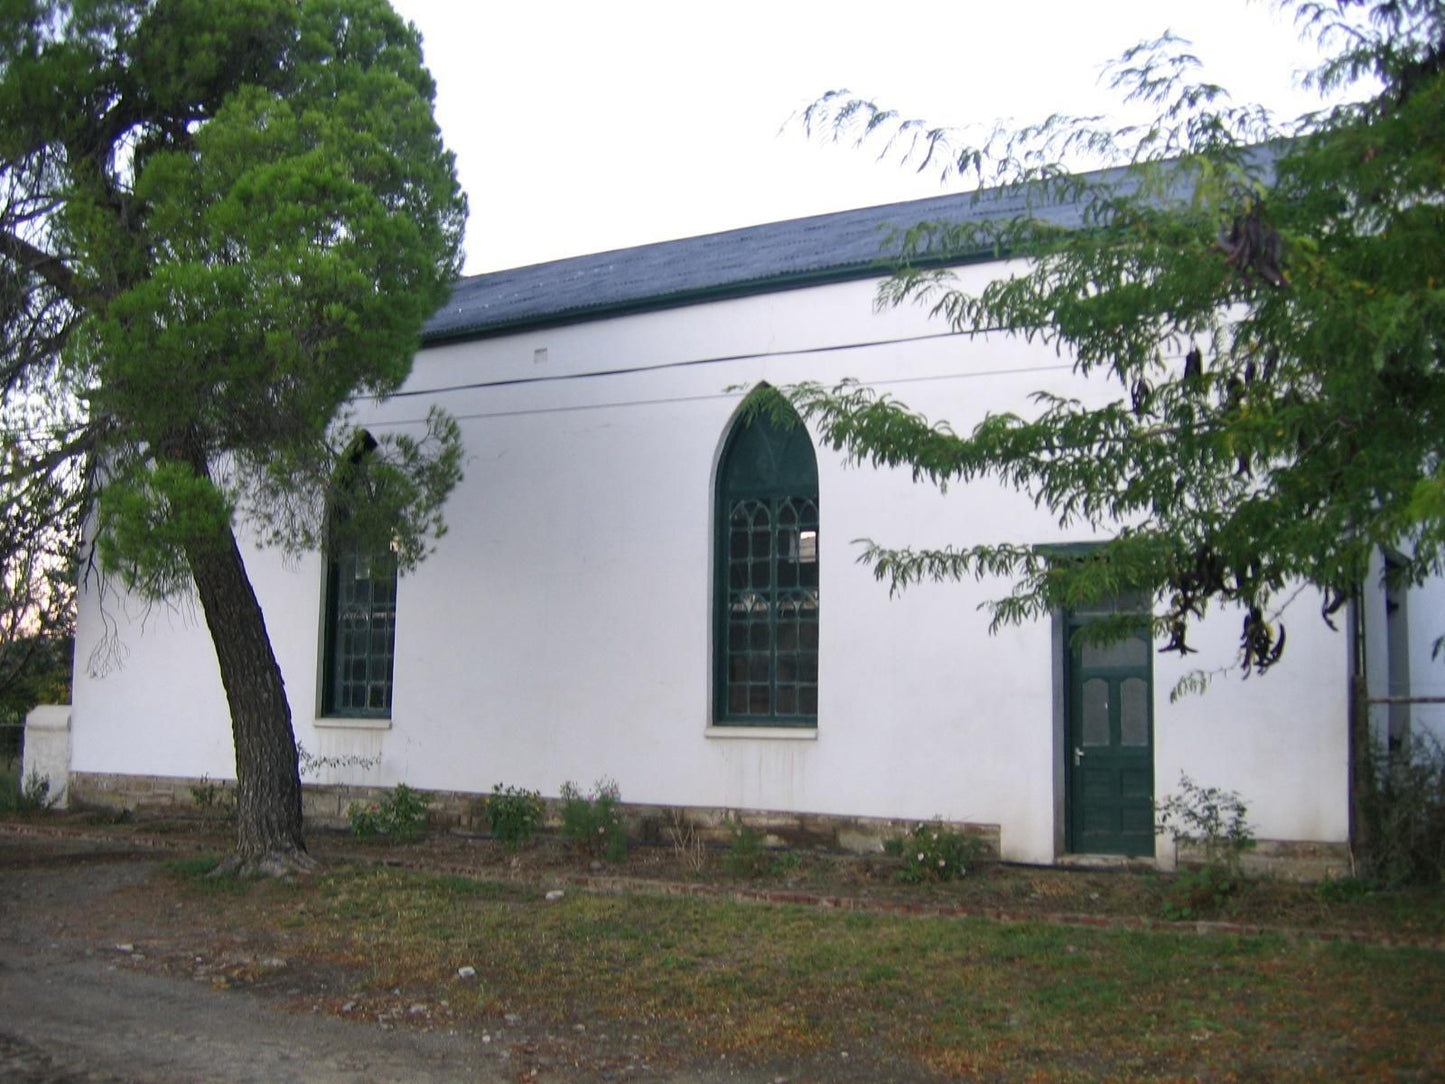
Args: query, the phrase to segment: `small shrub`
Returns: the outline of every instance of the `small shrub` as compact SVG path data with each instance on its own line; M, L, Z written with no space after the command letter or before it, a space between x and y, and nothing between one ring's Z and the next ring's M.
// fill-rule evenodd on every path
M1408 746L1387 754L1372 747L1367 764L1372 784L1361 800L1361 811L1367 830L1368 848L1362 856L1362 867L1369 880L1385 888L1445 883L1445 751L1433 736L1421 733Z
M1243 854L1255 846L1253 833L1247 819L1247 808L1238 794L1215 787L1201 787L1186 774L1180 773L1179 794L1169 796L1156 806L1157 832L1169 832L1174 843L1187 843L1200 848L1204 856L1204 866L1178 873L1167 892L1160 909L1163 917L1174 920L1187 920L1218 912L1230 898L1240 893L1246 886L1240 867Z
M1349 903L1361 901L1374 894L1374 887L1366 880L1352 876L1330 877L1318 883L1315 890L1322 900L1332 903Z
M705 869L707 852L706 843L684 809L677 807L668 807L665 812L666 820L665 831L676 855L695 876Z
M1190 920L1218 913L1232 897L1240 893L1245 886L1242 876L1237 872L1219 864L1209 864L1198 868L1185 870L1177 874L1167 890L1160 909L1161 917L1177 921Z
M383 834L380 803L374 802L365 804L354 802L348 806L347 814L352 834L359 839L369 839Z
M885 851L902 856L903 866L899 878L910 884L917 884L950 881L964 876L969 868L981 855L984 845L975 837L948 829L941 820L921 822L902 837L885 843Z
M545 808L539 793L518 787L506 786L498 783L483 803L488 821L495 838L509 850L514 851L531 838L536 827L541 821Z
M620 802L620 791L615 781L604 778L598 781L589 795L583 795L579 787L571 781L565 782L561 789L562 815L562 834L577 844L583 852L608 861L619 862L627 857L628 841L618 806Z
M798 870L802 864L801 856L797 852L787 849L773 850L766 846L766 834L734 818L730 818L726 825L729 835L729 843L723 859L724 868L730 875L747 878L779 877Z
M232 798L224 784L210 779L208 775L203 775L200 781L189 788L194 805L204 814L219 813L226 815L234 812Z
M427 804L420 794L402 782L379 801L365 804L353 803L348 807L348 817L353 834L360 840L384 836L395 842L403 843L417 841L424 835L427 817Z
M1237 877L1243 854L1257 845L1247 818L1247 808L1237 793L1214 787L1200 787L1186 774L1180 773L1179 795L1171 795L1156 805L1157 832L1168 832L1176 844L1183 842L1199 847L1203 852L1206 866L1220 866Z
M757 877L768 871L768 855L765 847L763 833L735 818L730 818L727 824L729 842L723 865L731 875L742 877Z

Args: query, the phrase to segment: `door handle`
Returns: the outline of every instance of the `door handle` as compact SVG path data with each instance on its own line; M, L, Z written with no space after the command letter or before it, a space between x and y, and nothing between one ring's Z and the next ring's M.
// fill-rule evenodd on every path
M1078 746L1073 749L1073 756L1074 766L1079 766L1084 756L1084 750Z

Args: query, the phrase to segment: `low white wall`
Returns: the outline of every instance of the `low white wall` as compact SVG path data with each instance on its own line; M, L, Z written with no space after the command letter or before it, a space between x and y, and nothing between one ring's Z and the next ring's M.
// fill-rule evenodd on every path
M69 705L40 705L31 710L26 719L21 781L22 788L32 776L48 781L49 787L48 795L54 808L67 808L72 749L71 726L71 709Z

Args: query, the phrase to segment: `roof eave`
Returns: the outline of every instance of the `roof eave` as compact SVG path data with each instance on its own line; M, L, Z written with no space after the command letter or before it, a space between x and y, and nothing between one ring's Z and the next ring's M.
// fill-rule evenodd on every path
M901 267L897 260L878 260L868 262L739 281L559 311L551 311L507 321L421 332L420 340L422 348L507 336L521 333L740 298L888 276ZM913 261L910 266L921 268L970 265L1003 258L1002 254L991 249Z

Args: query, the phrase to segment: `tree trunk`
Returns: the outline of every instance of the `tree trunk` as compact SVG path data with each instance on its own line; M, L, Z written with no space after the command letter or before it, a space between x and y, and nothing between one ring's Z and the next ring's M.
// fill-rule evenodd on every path
M1374 841L1371 832L1373 825L1368 806L1373 796L1376 781L1373 766L1369 720L1368 687L1363 673L1351 674L1348 719L1348 783L1349 835L1352 863L1368 862Z
M297 750L281 672L271 647L263 615L249 580L234 534L228 526L218 544L189 547L187 557L213 643L232 719L237 785L237 850L220 868L227 872L256 872L277 875L314 869L303 839L301 791Z

